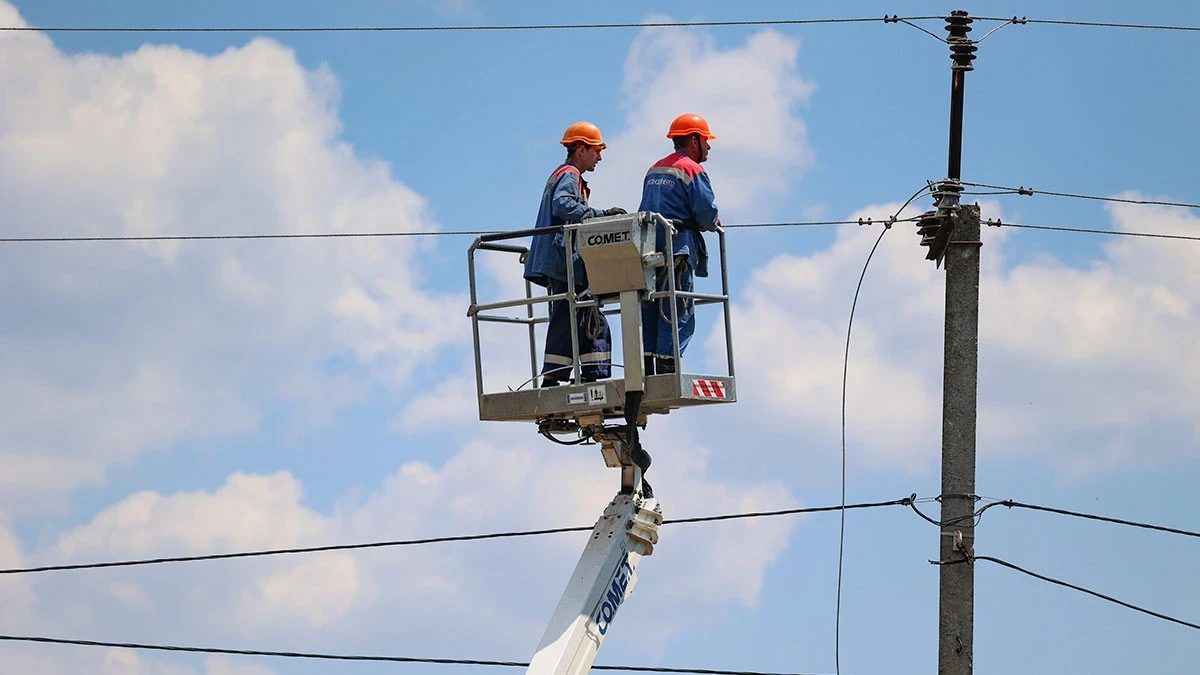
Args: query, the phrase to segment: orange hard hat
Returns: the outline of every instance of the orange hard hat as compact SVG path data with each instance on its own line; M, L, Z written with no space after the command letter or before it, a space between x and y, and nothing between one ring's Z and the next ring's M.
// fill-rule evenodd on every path
M573 143L580 142L590 146L597 146L603 150L607 147L602 138L601 132L597 126L587 121L581 121L571 124L564 133L560 144L565 146L569 146Z
M711 133L707 121L699 115L691 113L687 113L679 116L673 120L667 135L668 138L673 138L695 134L700 134L708 140L713 140L717 137Z

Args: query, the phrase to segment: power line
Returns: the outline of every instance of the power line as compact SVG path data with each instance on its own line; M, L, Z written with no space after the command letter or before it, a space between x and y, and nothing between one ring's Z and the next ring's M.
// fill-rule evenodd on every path
M845 534L846 488L846 468L847 464L846 439L846 409L849 355L852 327L858 300L867 271L875 253L884 236L906 207L931 188L928 184L915 192L884 224L885 226L875 241L865 262L856 287L848 319L844 357L841 404L841 501L839 533L838 569L835 614L835 672L840 675L840 621ZM915 492L906 500L910 506L916 497ZM908 217L908 222L916 219Z
M969 514L941 521L933 518L922 511L916 505L915 493L908 505L922 519L938 527L951 527L969 521L974 521L977 526L982 517L983 513L993 506L997 505L1001 502L990 503L976 510ZM974 499L981 499L976 495L957 495L961 497L966 497ZM943 495L932 499L937 501L941 501Z
M1019 18L1014 16L1010 18L990 17L971 17L976 21L999 21L1017 24L1034 24L1057 25L1088 27L1102 27L1153 30L1200 32L1200 27L1194 26L1108 22L1080 20L1032 19L1023 17Z
M0 569L0 575L10 575L57 571L140 566L159 564L273 556L280 555L395 547L443 543L526 537L575 532L592 531L592 525L558 528L401 540L236 552L187 556L41 566L22 568ZM858 509L874 508L907 504L910 497L888 501L814 507L806 507L769 511L718 515L664 520L662 525L712 522Z
M1200 538L1200 532L1185 530L1177 528L1142 522L1073 511L1051 507L1019 502L1010 499L996 502L983 507L980 512L994 506L1005 506L1011 508L1020 508L1046 512L1075 517L1146 529L1193 537Z
M1022 186L1015 187L965 181L959 181L964 185L999 190L1000 192L979 194L1017 194L1025 196L1031 196L1038 194L1061 197L1142 205L1156 205L1200 209L1200 204L1157 200L1148 200L1112 197L1085 194L1033 189Z
M618 29L669 27L683 28L696 27L753 27L869 23L905 23L928 33L940 41L946 40L910 22L930 20L945 20L946 16L914 16L904 17L885 15L880 17L827 18L819 19L719 20L707 21L637 22L544 24L464 25L395 26L260 26L256 27L216 26L0 26L0 32L177 33L355 33L374 32L387 33L438 32L495 32L518 31ZM1198 26L1049 19L1032 19L1014 16L1009 18L995 17L971 17L976 21L1002 22L1006 24L1034 24L1193 32L1200 31Z
M907 19L896 18L888 20L897 23L902 23L930 36L939 42L946 43L945 39L923 27Z
M496 231L413 231L367 232L294 233L234 234L193 235L140 235L86 236L24 237L10 237L0 238L0 243L47 243L70 242L136 242L226 240L283 239L376 238L412 237L431 236L477 236L494 233Z
M1021 508L1122 525L1197 538L1200 538L1200 531L1194 531L1150 523L1069 510L1047 506L1021 502L1010 499L1002 499L984 498L977 495L967 495L975 499L989 499L989 503L976 510L970 516L953 519L945 522L940 522L921 511L916 504L921 501L913 493L906 504L921 518L936 526L952 526L972 518L977 519L981 518L984 512L994 507L1001 506L1012 508ZM940 500L940 496L930 499Z
M891 229L889 224L880 233L873 245L865 262L857 284L848 321L843 371L841 411L841 500L844 505L846 498L846 405L850 340L855 310L866 272L883 237ZM845 530L845 509L842 508L839 527L838 567L835 616L835 673L840 674L840 620L844 554Z
M0 635L0 641L117 648L158 651L250 656L278 657L300 659L372 662L415 663L445 665L467 665L501 667L529 667L529 662L490 660L434 658L399 656L338 654L203 647L133 643L128 643L29 636ZM594 665L591 670L692 674L703 675L808 675L812 674L717 669L611 665Z
M1005 227L1038 230L1106 235L1194 241L1200 241L1200 236L1126 231L1108 230L1085 228L1022 224L1001 222L1001 219L992 219L984 221L986 225L994 227Z
M1126 602L1105 594L1054 578L1037 573L995 557L974 555L968 559L960 561L952 561L943 564L957 564L982 560L994 563L1025 574L1038 579L1087 594L1157 618L1195 629L1200 630L1200 624L1193 623Z
M889 225L896 222L915 222L919 217L897 218L883 218L866 217L853 220L836 220L766 223L739 224L723 225L724 229L749 228L797 227L853 225L866 226L878 224Z
M480 25L390 26L310 26L212 27L186 27L48 26L38 27L0 26L0 31L27 32L169 33L329 33L360 32L492 32L549 30L616 29L670 27L747 27L866 23L890 23L906 20L930 20L944 18L939 16L885 17L799 19L700 21L540 24Z
M478 236L501 233L500 230L446 230L438 231L343 232L303 233L223 234L201 235L125 235L103 236L1 237L0 243L54 243L77 242L140 242L173 241L248 240L367 238L384 238L438 236ZM876 220L868 217L855 220L835 220L733 224L723 226L727 229L805 227L845 225L871 225L886 221ZM905 222L914 220L908 217L894 222Z

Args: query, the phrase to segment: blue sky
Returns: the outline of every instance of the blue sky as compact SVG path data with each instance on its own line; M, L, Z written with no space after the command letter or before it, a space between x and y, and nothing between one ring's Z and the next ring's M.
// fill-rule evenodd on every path
M707 115L718 137L707 167L727 224L889 215L924 182L945 176L949 62L947 48L906 25L876 24L581 31L304 34L2 34L0 43L0 194L8 236L523 228L532 224L545 175L562 159L557 137L575 119L597 122L611 145L593 178L593 205L634 207L643 169L670 149L663 135L672 115L689 109ZM8 314L0 372L0 567L578 524L592 522L617 485L598 457L551 446L523 425L476 422L466 313L465 237L414 240L7 245L0 249L0 305ZM978 493L1192 528L1200 393L1196 253L1191 244L987 228L982 252ZM263 648L527 660L582 545L576 537L2 579L0 629L15 634ZM729 236L740 403L709 412L679 411L647 432L667 517L837 503L841 353L853 286L877 231L851 227L739 230ZM1194 202L1194 33L1031 25L1006 27L983 43L967 80L964 179L1101 195L1134 195ZM667 528L599 662L832 673L838 518L820 515L795 520ZM854 3L665 3L421 2L97 3L0 1L0 24L154 26L525 24L935 15L960 7L974 14L1200 25L1200 9L1173 3ZM852 342L848 420L848 500L874 501L939 491L942 273L924 260L912 229L901 224L887 234L865 282ZM1195 632L982 563L977 570L976 672L1193 672L1200 650ZM921 673L937 667L937 531L899 507L848 514L840 662L844 673ZM982 519L976 550L1194 622L1200 594L1191 539L996 507ZM20 671L240 675L329 672L330 665L251 659L194 659L91 649L3 647L1 657ZM1187 234L1200 225L1195 211L1008 195L982 202L985 216L1024 223ZM709 316L686 359L706 366L719 356ZM497 373L521 366L519 336L497 332ZM493 295L517 270L497 265L484 277ZM450 672L452 667L388 666L387 672ZM369 663L340 671L385 672Z

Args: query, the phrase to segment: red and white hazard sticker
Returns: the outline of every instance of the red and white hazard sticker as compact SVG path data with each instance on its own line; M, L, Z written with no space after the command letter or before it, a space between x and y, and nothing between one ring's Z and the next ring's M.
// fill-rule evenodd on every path
M692 395L697 398L718 399L726 399L726 386L725 382L718 380L695 379L692 384Z

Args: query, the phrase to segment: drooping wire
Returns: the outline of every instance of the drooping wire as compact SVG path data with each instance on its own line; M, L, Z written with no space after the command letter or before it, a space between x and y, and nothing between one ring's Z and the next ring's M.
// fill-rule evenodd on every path
M886 17L806 19L746 20L682 21L601 23L481 25L397 26L301 26L297 27L275 26L249 27L181 27L55 26L32 27L0 26L0 32L90 32L113 33L319 33L360 32L482 32L556 30L614 29L670 27L746 27L889 22L902 20L898 18L890 19ZM909 20L928 20L944 18L935 16L905 17Z
M529 662L492 660L434 658L399 656L339 654L204 647L135 643L129 643L30 636L0 635L0 641L100 647L158 651L289 658L295 659L432 664L439 665L462 665L528 668ZM811 675L800 673L776 673L759 671L612 665L594 665L591 670L612 671L670 673L709 675Z
M993 28L981 37L970 42L977 45L985 40L993 34L1009 25L1020 24L1026 23L1027 22L1014 16L1013 18L1006 20L998 26Z
M944 44L948 42L946 39L919 25L908 19L896 19L895 22L905 24L922 32L932 37L936 40Z
M1008 18L994 17L973 17L974 21L997 21L1020 24L1039 24L1090 27L1101 27L1171 31L1186 31L1191 32L1200 31L1200 27L1194 26L1109 22L1078 20L1032 19L1023 17L1019 18L1015 17Z
M1186 536L1200 538L1200 532L1136 521L1062 509L1014 501L1010 499L989 504L986 508L1000 505L1011 508L1021 508L1116 524Z
M418 539L381 541L374 542L236 552L115 561L54 565L20 568L0 569L0 575L10 575L45 572L136 566L272 556L283 555L396 547L470 541L538 536L564 533L592 531L591 525L468 535L446 536ZM663 525L698 523L782 516L906 505L909 497L887 501L812 507L802 507L778 510L704 516L663 520Z
M438 231L343 232L305 233L222 234L202 235L138 235L82 236L18 237L0 237L0 243L55 243L78 242L141 242L174 241L241 240L311 239L415 237L432 236L478 236L501 233L501 230L444 230ZM789 222L732 224L723 226L727 229L831 226L840 225L870 225L880 221L863 218L856 220L803 221Z
M865 275L874 254L890 226L884 228L875 241L864 265L855 293L848 322L843 371L841 411L841 501L844 505L846 498L846 406L850 339L855 309ZM845 537L845 511L843 510L840 516L838 570L835 615L835 674L840 675L840 630L841 592L843 580L844 547Z
M952 527L971 520L973 520L977 526L984 512L990 508L999 504L1000 502L990 503L976 510L971 513L942 521L933 518L922 511L916 505L915 493L909 504L910 508L922 519L940 528L945 527ZM959 495L968 497L972 499L979 499L978 495ZM941 496L932 499L940 501Z
M539 431L540 435L557 444L567 446L573 446L586 444L591 440L590 437L583 437L575 439L576 440L566 441L554 437L549 431Z
M991 194L1017 194L1025 196L1032 196L1038 194L1060 197L1109 202L1143 205L1153 205L1177 207L1200 209L1200 204L1193 203L1124 198L1046 190L1039 190L1022 186L1015 187L966 181L959 181L963 185L1003 191Z
M1023 229L1092 234L1177 240L1200 241L1200 236L1127 231L1109 230L1086 228L1022 224L1003 222L999 219L991 219L984 222L987 226L1018 228Z
M869 265L884 235L890 230L892 223L897 222L900 213L919 197L931 189L931 184L927 184L914 193L887 221L882 221L885 226L875 241L865 262L856 287L847 324L843 371L841 399L841 509L839 528L839 544L837 584L835 610L835 674L840 675L840 621L844 557L847 450L846 431L846 408L848 381L848 370L850 343L853 322L858 300ZM910 499L915 498L915 493Z
M938 565L969 564L980 560L994 563L1030 576L1046 582L1072 589L1160 619L1195 629L1200 630L1200 625L1145 608L1087 588L1058 579L1034 572L1004 560L990 556L973 555L969 557L950 561L930 561Z
M1121 525L1196 538L1200 538L1200 532L1162 525L1070 510L1047 506L1021 502L1010 499L987 498L976 495L967 495L975 499L986 499L990 502L976 510L970 515L962 516L945 521L939 521L926 514L917 507L918 502L940 500L941 497L918 499L914 493L908 501L908 506L920 517L931 524L941 527L952 526L973 518L978 522L984 512L995 507L1020 508Z

